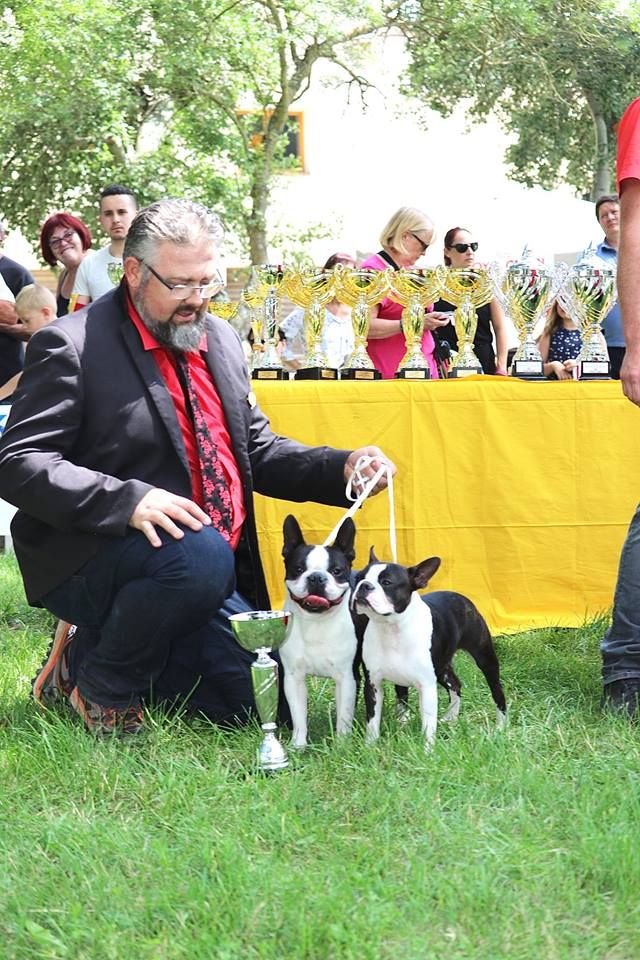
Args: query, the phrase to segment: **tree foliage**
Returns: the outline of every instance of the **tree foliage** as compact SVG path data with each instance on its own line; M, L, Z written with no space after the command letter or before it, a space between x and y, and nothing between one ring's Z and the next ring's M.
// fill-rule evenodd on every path
M411 0L403 6L403 22L412 61L406 90L416 95L422 103L446 116L462 101L473 119L480 120L495 112L513 139L506 156L512 178L531 186L537 184L549 188L568 181L580 194L594 197L610 189L615 149L615 128L625 106L640 90L640 36L634 28L636 13L632 8L623 13L612 0Z
M254 262L266 258L266 217L274 176L291 162L284 155L289 110L309 86L314 65L322 58L336 63L349 81L364 83L348 58L352 43L382 28L393 13L368 0L355 0L347 10L340 0L311 0L131 0L126 5L104 0L59 0L53 5L42 0L14 0L5 7L0 26L0 89L4 109L0 137L3 176L0 182L0 208L33 239L46 215L54 209L69 209L93 223L98 190L109 181L121 181L134 189L143 203L167 194L186 195L216 208L249 248Z

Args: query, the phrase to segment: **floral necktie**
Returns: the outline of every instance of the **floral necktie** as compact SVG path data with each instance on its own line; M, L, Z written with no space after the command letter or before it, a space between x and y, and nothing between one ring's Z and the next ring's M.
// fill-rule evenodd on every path
M213 526L228 542L231 538L232 524L232 511L230 491L217 452L217 447L212 438L198 397L192 382L187 356L182 352L176 355L177 365L177 372L194 428L201 471L205 511L211 519Z

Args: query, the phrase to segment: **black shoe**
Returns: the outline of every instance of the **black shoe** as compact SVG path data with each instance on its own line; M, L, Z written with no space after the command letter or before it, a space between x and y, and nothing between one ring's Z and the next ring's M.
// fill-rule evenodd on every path
M614 681L604 685L602 704L603 709L608 709L628 714L629 718L637 718L639 705L640 691L640 677L635 677Z

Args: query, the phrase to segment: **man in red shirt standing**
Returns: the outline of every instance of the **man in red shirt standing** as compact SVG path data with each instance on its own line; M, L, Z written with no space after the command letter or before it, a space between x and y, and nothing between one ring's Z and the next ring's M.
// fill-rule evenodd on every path
M142 724L141 704L151 696L164 701L185 700L220 723L245 717L253 705L249 668L252 657L235 644L227 620L229 613L270 605L258 551L253 501L253 491L285 499L345 505L344 486L361 452L373 456L370 475L386 458L376 446L353 452L303 445L273 433L250 390L241 342L229 324L207 314L208 299L221 287L218 247L223 234L218 218L204 207L182 200L162 200L142 210L131 225L124 250L124 278L119 288L38 332L29 342L25 370L0 447L0 495L19 508L11 530L28 600L81 627L73 639L58 637L43 668L55 676L88 728L98 733L137 732Z
M620 242L618 258L618 297L621 311L626 351L620 373L624 393L633 403L640 406L640 97L626 108L618 129L617 179L620 198ZM615 594L612 624L601 645L603 661L604 704L633 716L638 714L640 687L640 507L633 517L622 551Z

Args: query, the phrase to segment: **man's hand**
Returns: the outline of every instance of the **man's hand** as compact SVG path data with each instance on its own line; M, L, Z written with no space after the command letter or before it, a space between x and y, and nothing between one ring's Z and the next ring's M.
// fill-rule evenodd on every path
M185 533L176 525L176 521L195 531L202 529L203 525L210 525L211 521L205 512L193 501L160 488L154 488L147 493L137 505L129 519L129 526L142 531L153 547L161 547L161 541L155 528L160 527L176 539L182 539Z
M640 406L640 352L629 347L625 351L624 357L620 371L620 378L625 396L636 405Z
M370 463L365 466L360 472L365 482L373 477L382 465L390 466L392 476L398 471L394 463L376 446L368 446L353 451L348 457L345 463L344 472L345 482L348 482L352 475L357 461L363 456L372 458ZM385 472L379 479L372 491L372 495L380 492L387 487L387 477ZM355 494L361 493L363 488L362 480L353 484Z

